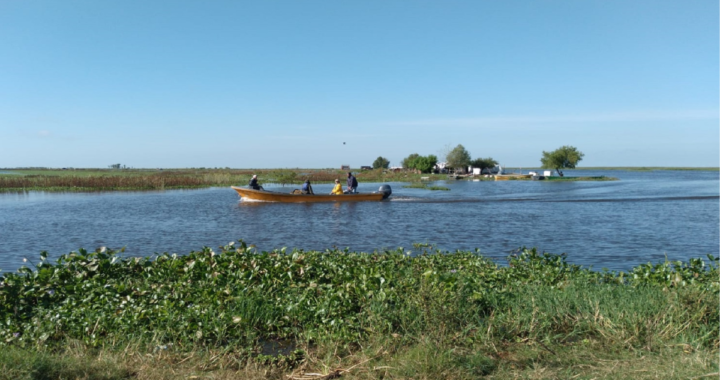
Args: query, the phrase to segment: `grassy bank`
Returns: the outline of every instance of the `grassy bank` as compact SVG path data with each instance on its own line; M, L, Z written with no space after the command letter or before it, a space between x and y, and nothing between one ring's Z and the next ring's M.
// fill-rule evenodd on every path
M187 169L165 170L129 169L118 170L86 169L60 170L56 169L34 169L32 170L4 170L14 174L0 174L0 191L10 192L39 190L44 191L121 191L202 188L218 186L246 186L253 174L257 174L261 184L273 184L296 186L309 179L314 183L333 183L336 178L342 181L346 178L346 171L330 169L265 169L261 170L247 169ZM354 171L360 183L375 182L393 182L420 181L420 174L379 170ZM424 175L434 180L446 179L445 175Z
M344 181L347 172L333 169L265 169L261 170L245 169L186 169L166 170L134 169L72 169L68 170L50 169L28 169L26 170L3 170L12 174L0 174L0 192L47 191L65 192L70 191L86 192L91 191L129 191L203 188L219 186L246 186L252 174L258 174L261 184L267 185L271 184L297 187L308 178L314 183L332 183L336 178ZM420 174L409 172L396 172L385 170L353 171L360 183L408 182L419 183L423 180L430 181L448 180L448 176L444 174ZM601 176L599 177L550 177L549 180L562 181L595 181L616 180L616 178ZM494 180L490 177L474 177L475 180Z
M345 251L291 251L256 252L241 242L215 251L208 248L182 256L164 254L154 258L121 258L114 252L77 252L61 257L56 264L41 260L36 267L0 277L0 378L31 378L36 371L57 373L56 378L120 379L125 378L284 378L312 373L362 379L400 378L427 379L499 378L685 378L705 375L717 370L719 316L717 259L641 265L626 273L595 271L568 263L563 256L525 250L509 259L508 266L500 266L474 252L438 252L419 244L415 254L401 250L365 254Z

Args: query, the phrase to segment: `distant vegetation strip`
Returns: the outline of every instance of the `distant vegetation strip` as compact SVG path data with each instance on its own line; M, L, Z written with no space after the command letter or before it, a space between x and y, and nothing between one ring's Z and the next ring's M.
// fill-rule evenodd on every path
M24 191L33 190L56 191L97 191L120 190L155 190L210 187L216 186L247 185L252 174L257 174L261 184L271 184L288 185L299 184L308 179L315 183L331 183L336 179L344 180L346 171L328 169L324 170L296 169L257 170L247 169L240 170L228 169L144 170L129 169L117 170L96 170L18 170L13 172L23 175L0 175L0 191ZM386 173L381 169L356 173L358 180L362 182L379 182L407 180L405 176L392 172Z
M162 170L138 169L74 169L70 170L51 169L11 170L12 174L0 174L0 192L37 191L117 191L154 190L213 187L217 186L246 185L253 174L257 174L261 184L274 184L286 186L298 185L308 179L315 183L332 183L336 179L343 181L346 176L346 171L331 169L184 169ZM396 171L380 169L361 171L353 171L361 184L366 183L404 182L435 181L451 179L445 174L422 174L411 171ZM567 176L560 179L566 181L584 181L615 180L616 178L602 176L598 177L577 177ZM476 176L468 179L492 180L492 177ZM431 190L446 190L440 186L424 187Z
M196 368L243 371L252 363L277 371L285 378L300 371L327 373L327 368L361 368L360 378L473 378L490 375L504 378L523 370L526 375L538 367L565 368L563 374L548 372L549 378L587 374L587 366L612 371L596 360L637 362L633 370L646 370L647 361L636 361L641 355L682 369L681 375L701 376L714 367L707 357L717 356L720 309L717 258L640 265L627 272L597 271L568 263L565 256L524 249L508 258L508 266L500 266L475 252L441 252L424 244L416 245L414 254L403 249L366 253L337 250L320 251L280 250L259 253L241 241L215 250L207 248L184 255L162 254L154 258L126 258L111 250L79 251L62 256L56 263L47 262L45 252L35 267L0 276L0 347L0 362L7 374L33 370L12 358L33 357L59 367L69 359L40 357L45 352L79 352L85 349L101 350L115 356L150 357L178 371L193 356ZM706 361L682 359L691 354ZM354 378L350 370L343 377Z

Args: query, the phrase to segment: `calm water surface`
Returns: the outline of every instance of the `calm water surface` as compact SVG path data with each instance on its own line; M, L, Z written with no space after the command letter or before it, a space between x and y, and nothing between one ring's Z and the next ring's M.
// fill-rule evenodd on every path
M570 262L624 271L640 263L703 257L708 253L718 256L720 248L720 185L719 172L666 171L639 172L611 171L597 172L576 170L567 172L569 176L608 175L622 179L614 182L570 182L562 183L522 181L493 182L441 181L435 184L449 187L452 191L433 191L402 188L402 183L391 183L394 193L390 201L354 203L287 204L240 202L235 192L228 188L150 192L98 193L46 193L0 194L0 269L11 272L23 264L22 258L37 262L40 251L47 250L52 258L82 247L91 250L101 246L117 248L125 246L128 255L149 256L159 252L185 253L205 246L216 247L240 238L262 250L286 247L307 249L348 248L358 251L403 247L412 250L412 243L431 243L444 250L479 250L483 254L501 261L520 246L535 247L543 251L568 254ZM360 183L360 191L375 191L380 184ZM315 185L316 192L329 192L332 185Z

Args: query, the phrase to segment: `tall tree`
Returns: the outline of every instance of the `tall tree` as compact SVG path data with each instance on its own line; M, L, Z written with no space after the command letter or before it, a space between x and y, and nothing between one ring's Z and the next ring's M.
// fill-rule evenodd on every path
M427 173L431 172L438 160L435 155L429 155L427 156L421 156L417 157L414 161L414 168L421 171L423 173Z
M401 161L401 166L406 169L411 169L415 168L415 160L419 157L420 157L418 153L413 153L408 156Z
M569 168L575 168L578 162L582 160L584 154L572 146L563 146L551 152L543 151L543 157L541 158L542 168L551 169L555 169L560 176L564 176L560 169Z
M467 167L470 163L471 157L468 151L460 144L459 144L448 153L446 158L448 166L456 170L458 169Z
M481 170L488 169L495 167L498 163L497 161L490 157L486 158L478 158L474 160L472 160L470 165L475 168L480 168Z
M374 169L378 169L382 168L387 169L389 166L389 160L381 156L379 156L373 163L373 167Z

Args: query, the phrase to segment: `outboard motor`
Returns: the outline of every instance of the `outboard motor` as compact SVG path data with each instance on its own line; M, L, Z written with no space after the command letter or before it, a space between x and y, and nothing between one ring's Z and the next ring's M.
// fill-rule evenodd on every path
M392 193L392 189L391 189L390 185L384 184L382 185L381 185L378 191L382 193L383 193L383 199L387 199Z

